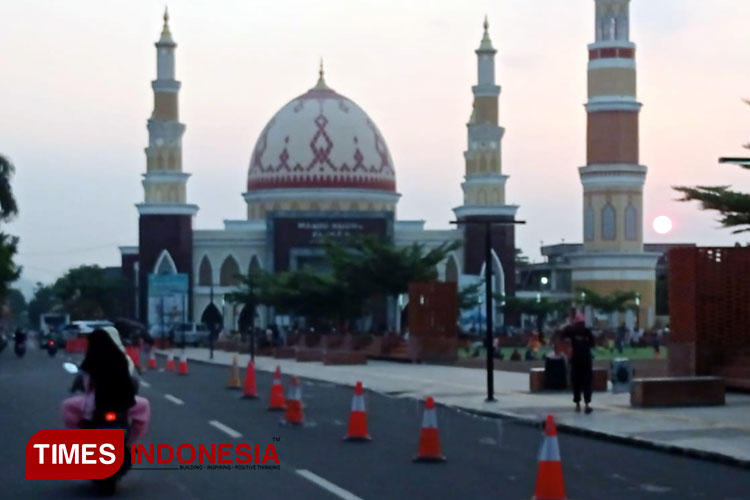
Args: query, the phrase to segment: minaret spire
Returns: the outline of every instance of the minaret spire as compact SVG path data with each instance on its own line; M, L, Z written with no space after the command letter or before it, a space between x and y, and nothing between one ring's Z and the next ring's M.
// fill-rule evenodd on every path
M165 6L165 10L163 16L163 27L161 35L160 42L172 42L172 36L170 31L168 22L169 18L168 7Z

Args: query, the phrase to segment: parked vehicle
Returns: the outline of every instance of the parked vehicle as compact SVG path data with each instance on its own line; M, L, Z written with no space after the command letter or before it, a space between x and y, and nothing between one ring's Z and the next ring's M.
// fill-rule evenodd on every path
M78 320L70 323L62 329L63 337L65 340L82 335L89 334L98 328L102 328L108 326L115 326L112 322L105 320Z
M175 330L174 341L177 344L182 344L183 342L187 345L197 346L208 343L209 328L205 324L199 323L184 323L177 326Z

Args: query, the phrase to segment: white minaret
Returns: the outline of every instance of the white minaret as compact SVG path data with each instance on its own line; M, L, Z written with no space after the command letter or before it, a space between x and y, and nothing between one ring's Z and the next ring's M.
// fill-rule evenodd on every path
M181 83L175 79L175 49L177 45L173 40L168 25L168 13L165 9L163 29L159 41L155 43L157 51L157 79L151 82L154 95L154 109L147 125L149 136L149 145L145 149L147 160L147 166L143 181L144 191L144 203L137 205L140 214L187 214L194 215L199 208L195 205L186 204L186 184L190 174L182 172L182 136L185 130L185 125L179 122L178 95Z

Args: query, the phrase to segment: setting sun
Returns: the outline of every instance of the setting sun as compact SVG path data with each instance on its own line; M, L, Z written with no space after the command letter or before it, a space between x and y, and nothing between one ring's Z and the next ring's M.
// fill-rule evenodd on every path
M653 228L657 233L662 234L666 234L670 232L672 228L672 222L670 218L666 216L662 215L655 218L653 222Z

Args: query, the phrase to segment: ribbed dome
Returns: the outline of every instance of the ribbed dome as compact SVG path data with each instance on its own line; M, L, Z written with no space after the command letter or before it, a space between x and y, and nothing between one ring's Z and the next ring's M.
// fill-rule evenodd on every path
M379 130L370 118L356 103L332 90L326 85L321 73L321 78L316 86L283 106L266 125L257 141L251 158L248 175L248 191L284 188L352 188L395 192L395 173L392 160L386 144Z

